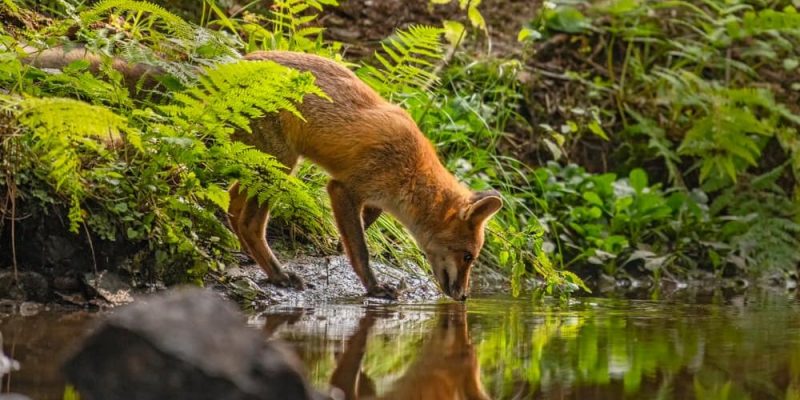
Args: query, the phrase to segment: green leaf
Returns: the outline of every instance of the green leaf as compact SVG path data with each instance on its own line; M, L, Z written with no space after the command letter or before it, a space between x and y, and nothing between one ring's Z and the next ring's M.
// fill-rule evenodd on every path
M444 32L444 36L448 43L452 46L456 46L462 41L466 34L464 25L457 21L447 20L443 22Z
M483 16L478 9L476 5L471 5L468 9L467 13L470 21L473 26L482 30L486 31L486 24Z
M606 133L598 122L593 120L587 125L590 131L597 136L607 141L609 140L609 138Z
M542 34L538 31L534 29L526 27L523 27L519 32L517 38L518 42L532 42L538 40L542 38Z
M636 10L640 5L640 0L612 0L614 1L607 2L605 6L602 7L602 10L611 14L617 15L627 13Z
M599 195L598 194L594 192L588 191L589 192L584 192L582 195L583 199L587 201L590 204L599 206L603 207L603 202Z
M573 7L565 6L550 12L546 20L546 27L551 30L569 33L580 33L588 28L589 24L584 15L577 9Z
M648 178L646 173L642 168L637 168L632 170L629 176L629 180L632 188L638 193L641 193L644 189L648 187Z
M230 203L230 197L228 191L215 184L212 184L207 187L205 194L205 197L219 207L223 211L227 211L229 207Z

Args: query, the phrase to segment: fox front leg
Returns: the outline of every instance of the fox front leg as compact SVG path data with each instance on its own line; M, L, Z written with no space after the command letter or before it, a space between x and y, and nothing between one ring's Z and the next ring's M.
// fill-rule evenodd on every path
M397 299L398 291L394 288L385 284L379 284L369 266L369 256L364 234L364 223L361 216L363 204L344 184L335 180L331 180L327 187L337 227L341 236L344 249L350 260L353 268L367 291L367 296L380 298Z

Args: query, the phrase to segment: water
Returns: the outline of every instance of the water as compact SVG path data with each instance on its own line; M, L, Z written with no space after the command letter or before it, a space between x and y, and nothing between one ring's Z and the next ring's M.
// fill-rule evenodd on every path
M425 399L490 398L585 399L800 399L800 303L793 294L759 293L727 298L716 297L661 301L585 298L566 304L499 297L470 300L466 306L452 303L421 305L334 305L312 308L276 308L251 316L250 323L266 335L292 344L305 364L310 379L322 392L339 391L350 398ZM35 399L62 399L65 384L57 373L57 362L89 327L95 315L42 312L30 317L10 316L2 317L3 351L22 363L22 369L2 378L2 392L24 393Z

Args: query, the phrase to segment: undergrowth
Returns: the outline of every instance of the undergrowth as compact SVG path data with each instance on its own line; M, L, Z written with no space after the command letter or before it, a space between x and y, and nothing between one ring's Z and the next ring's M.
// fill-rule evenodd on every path
M524 276L533 273L544 278L550 291L569 293L583 284L576 276L554 268L542 248L542 231L533 221L521 196L525 189L515 178L519 163L500 156L494 139L483 140L497 134L501 122L489 128L484 121L506 118L498 107L499 117L467 108L453 114L438 107L452 101L439 79L445 63L470 32L455 21L445 21L442 27L414 26L395 32L375 55L372 62L348 63L340 55L341 44L325 41L315 22L322 8L339 5L335 0L280 0L267 10L245 9L230 15L212 1L205 1L199 21L190 22L155 4L131 0L105 0L89 5L60 1L41 7L54 20L40 29L0 31L4 48L0 62L0 81L6 90L0 100L7 119L2 131L3 160L0 170L0 188L6 201L28 206L28 212L47 213L65 207L70 231L105 241L126 241L145 244L143 272L170 281L200 281L208 271L227 265L237 244L221 220L229 201L226 185L234 179L243 182L249 196L273 204L273 216L299 238L326 252L335 252L328 239L335 235L327 201L322 194L325 176L314 166L304 165L295 179L270 156L231 139L232 132L249 130L249 121L280 110L297 113L295 106L307 93L326 97L315 85L313 77L269 62L237 62L241 55L254 50L281 49L319 54L352 66L367 83L388 99L404 105L438 145L448 165L475 190L495 187L502 191L508 205L492 223L485 251L487 265L510 272L517 292ZM367 234L374 255L397 265L426 262L408 234L394 218L383 216ZM103 59L97 72L82 60L65 66L59 74L22 64L25 44L39 48L83 46ZM132 83L112 66L116 58L159 70L159 76ZM460 2L475 32L486 30L476 2ZM465 158L484 161L473 169L459 168ZM451 118L463 119L463 131L453 132ZM3 11L18 16L19 8L7 2ZM7 207L3 208L4 221L18 217Z
M525 135L532 135L542 145L524 156L546 166L538 169L532 198L535 211L549 231L545 243L557 260L584 276L604 272L612 275L649 274L684 279L698 271L711 271L717 276L767 277L782 280L796 275L800 241L798 203L800 85L797 81L800 38L800 19L795 2L695 1L664 2L619 0L602 2L566 1L546 2L518 37L524 47L524 72L527 76ZM558 106L548 106L546 100L559 97Z

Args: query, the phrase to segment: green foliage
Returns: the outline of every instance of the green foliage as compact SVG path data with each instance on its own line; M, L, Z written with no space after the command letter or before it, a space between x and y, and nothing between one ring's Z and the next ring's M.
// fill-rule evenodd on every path
M145 1L129 0L105 0L98 3L86 11L79 14L79 21L86 26L101 20L108 14L122 13L135 15L131 21L133 26L127 27L126 31L141 37L152 36L151 33L154 28L159 27L183 40L191 40L194 35L194 28L188 23L160 6Z
M214 27L224 27L231 33L238 36L245 45L243 49L247 52L258 50L286 50L320 54L337 59L341 58L339 52L341 45L337 43L327 43L322 40L323 28L315 25L319 16L318 12L327 6L338 6L338 0L278 0L273 3L269 10L262 14L245 11L241 19L234 19L228 16L217 7L213 1L207 0L205 2L210 8L214 18L208 18L207 25Z
M782 125L787 122L800 125L800 116L795 115L783 105L776 102L772 93L765 89L735 89L725 88L703 80L688 72L678 75L665 71L660 74L670 85L668 97L679 111L690 113L693 117L691 124L677 150L678 154L696 156L700 161L700 179L704 180L711 175L718 177L726 177L733 182L750 167L757 167L767 137L775 137L780 130L790 130L796 135L795 128Z
M144 244L149 250L154 269L145 272L171 281L196 280L228 258L236 242L219 217L227 210L228 194L222 185L238 178L259 201L279 200L286 205L275 209L276 218L291 218L309 225L310 232L320 228L321 209L300 180L287 176L285 168L272 157L231 139L233 131L249 132L249 120L284 110L297 114L296 105L307 95L325 96L314 84L314 77L270 62L231 63L206 68L203 78L160 99L160 104L151 99L131 101L122 75L109 67L110 59L104 60L100 77L87 73L88 63L78 62L65 68L64 74L52 75L23 65L18 59L25 54L6 51L0 64L0 80L13 91L1 99L4 110L13 116L15 124L7 127L2 139L8 158L23 161L3 171L5 176L15 182L20 200L32 204L69 204L70 229L77 232L82 224L99 239ZM111 9L153 13L166 21L171 21L158 8L139 2L104 2L89 11L97 14ZM92 103L57 96L76 95ZM132 44L145 48L148 44L134 40ZM91 38L95 31L88 30L81 34Z
M780 157L796 159L799 116L793 107L790 92L770 89L770 85L783 84L783 74L791 75L798 65L800 42L796 9L788 5L780 10L771 6L714 0L710 1L671 2L646 1L560 2L544 8L520 37L544 40L560 33L574 35L573 42L582 44L576 52L595 59L586 64L592 69L574 71L574 79L586 83L588 92L612 117L605 122L605 131L634 133L640 138L616 137L612 140L625 141L623 150L643 136L651 139L649 155L662 159L667 165L671 178L681 185L685 174L677 164L697 163L698 179L726 177L731 185L742 175L759 169L767 143L778 140L784 152ZM626 166L642 163L639 155Z
M250 121L263 117L267 113L285 109L298 117L303 118L294 104L302 101L305 95L311 94L328 99L327 95L314 85L314 76L307 72L303 73L289 69L271 61L252 61L248 62L223 65L210 69L201 77L198 85L173 96L177 105L169 105L161 108L179 124L190 129L202 128L219 140L232 134L238 129L251 133Z
M791 85L800 60L800 35L797 10L786 1L776 4L714 0L669 2L620 0L603 2L575 1L546 2L518 37L525 44L532 73L546 82L525 88L537 100L559 98L557 113L535 102L529 110L537 123L528 127L543 143L538 157L587 165L594 171L614 171L614 174L590 174L577 167L550 165L535 172L543 186L535 191L533 210L546 219L548 247L567 265L587 272L598 267L611 274L642 269L660 277L665 271L681 277L699 267L720 274L738 273L759 276L791 274L798 262L794 254L800 235L796 229L800 172L797 89ZM561 62L562 75L541 67ZM553 81L567 89L553 93ZM550 47L555 42L560 48L555 54ZM658 183L675 186L664 190ZM770 185L753 185L768 180Z
M37 158L33 165L38 165L46 173L48 181L56 191L68 197L70 206L69 215L71 232L78 233L79 226L84 220L81 202L87 197L80 165L88 161L89 157L82 156L80 150L88 150L91 158L109 159L111 156L103 145L102 140L116 141L124 132L130 144L142 151L142 144L137 132L127 126L126 119L103 107L90 105L76 100L60 98L22 98L7 96L0 96L0 103L6 111L11 113L21 127L31 133L30 151Z
M8 172L21 190L21 199L49 204L71 203L70 221L73 231L83 225L101 239L146 243L158 268L155 273L170 280L196 279L225 259L236 242L217 217L230 203L224 183L236 178L250 197L273 204L273 217L301 224L307 236L331 235L332 219L324 210L329 207L319 195L324 181L317 169L304 166L300 174L310 185L286 175L286 169L271 157L232 139L230 135L251 133L250 121L281 110L300 116L295 105L307 95L327 96L314 86L313 76L284 68L271 62L232 63L240 53L260 49L276 49L311 52L339 59L338 45L323 42L314 22L323 6L337 5L336 1L287 0L277 2L265 15L245 11L238 19L227 15L212 1L205 2L200 23L212 30L188 23L161 7L146 2L105 0L85 9L66 7L64 15L78 23L77 38L102 59L99 73L89 71L89 62L75 62L55 76L21 64L24 53L15 50L3 53L0 74L4 87L14 88L3 102L17 118L21 135L4 136L4 147L15 151L13 157L31 161ZM460 24L449 22L445 29L419 26L399 31L386 41L374 64L365 64L359 73L386 97L402 96L423 124L429 119L432 138L451 142L445 154L450 165L487 140L491 146L479 152L480 161L475 171L464 171L463 177L479 190L499 182L479 180L476 174L500 160L494 148L507 115L503 97L492 104L498 116L475 112L481 100L474 96L446 112L426 114L435 101L446 101L446 92L434 93L445 56L444 37L457 46L466 34ZM541 229L514 214L519 209L508 209L502 220L513 224L506 236L504 223L494 221L486 252L492 263L503 262L515 275L516 289L524 275L536 271L547 279L550 290L561 288L572 290L582 283L575 276L555 270L541 249ZM397 221L383 216L369 233L371 248L380 258L425 263L419 249ZM157 68L162 74L155 90L146 82L138 82L134 98L128 95L126 78L113 68L113 57ZM449 112L479 133L476 142L445 125ZM479 2L461 2L475 26L485 28L476 7ZM39 37L65 32L67 24L57 21ZM59 105L58 113L44 114L38 104ZM497 119L496 126L487 127L484 118ZM13 49L17 44L11 37L3 39ZM508 168L522 168L511 161Z
M793 221L798 215L798 208L774 182L783 168L758 177L747 176L747 180L727 190L709 203L707 194L700 190L686 192L682 190L662 191L658 185L650 186L645 171L635 168L627 178L619 178L614 174L589 174L575 164L564 167L551 163L548 167L535 170L535 178L540 185L532 194L534 212L548 231L544 244L553 254L554 258L572 266L593 265L611 275L647 273L659 277L666 273L675 276L701 268L721 274L727 271L743 275L768 277L790 274L800 258L797 254L799 225Z
M380 66L365 65L359 72L358 76L389 100L428 90L439 81L435 73L435 63L440 62L444 56L444 51L441 39L446 30L428 26L412 26L405 30L399 30L382 44L383 54L376 52L374 56Z
M338 6L337 0L277 0L272 7L272 12L268 19L273 25L273 33L269 37L273 41L271 49L298 50L313 48L315 43L322 32L322 28L307 25L318 18L319 14L305 13L312 8L322 12L323 6Z
M481 5L482 0L431 0L431 4L446 4L458 1L459 6L462 10L466 10L468 19L473 26L487 32L486 22L478 7Z
M531 50L566 36L563 52L574 52L579 64L556 74L528 61L544 55L531 52L521 61L476 60L454 52L467 36L463 25L447 20L443 27L410 26L387 39L371 60L358 65L358 75L388 99L402 103L436 145L448 168L473 189L498 188L507 204L490 224L484 259L510 274L514 293L519 293L527 276L543 277L548 291L571 292L584 284L565 267L590 276L600 270L610 274L642 272L659 276L703 269L717 273L788 274L798 262L797 180L800 175L800 143L795 88L776 90L779 81L800 68L800 36L795 8L721 1L658 2L648 1L547 2L518 38ZM3 109L16 120L3 137L3 151L15 159L31 160L2 169L28 198L47 204L68 204L72 231L83 226L104 239L148 242L157 259L180 263L192 278L202 275L210 261L223 261L234 241L215 215L229 203L224 185L235 178L244 183L251 198L278 204L273 214L279 219L295 221L312 236L333 229L322 194L323 176L316 167L302 166L300 178L289 177L277 161L229 137L250 132L250 121L280 111L298 114L296 104L307 95L325 96L314 85L312 76L265 62L237 63L240 54L255 50L276 49L309 52L341 60L340 44L324 42L318 18L324 7L339 5L335 0L280 0L268 9L252 4L231 17L212 0L204 1L198 27L155 4L131 0L106 0L87 6L58 8L65 18L38 32L26 32L30 42L56 44L66 34L101 57L99 72L90 72L88 63L75 62L56 75L23 66L15 38L2 37L7 49L0 57ZM382 216L368 234L372 252L385 260L423 262L421 254L397 220ZM542 114L536 91L521 85L520 76L532 73L538 78L554 76L566 85L555 118ZM131 97L125 77L113 68L113 56L162 70L156 87L140 81ZM563 163L520 161L515 149L525 148L511 129L535 142L534 156ZM476 1L458 1L475 28L487 30ZM602 167L578 154L596 154L602 148ZM591 163L594 174L572 164ZM41 107L58 110L46 116Z

